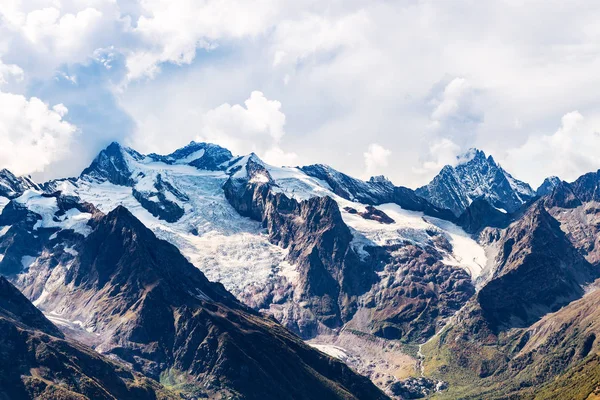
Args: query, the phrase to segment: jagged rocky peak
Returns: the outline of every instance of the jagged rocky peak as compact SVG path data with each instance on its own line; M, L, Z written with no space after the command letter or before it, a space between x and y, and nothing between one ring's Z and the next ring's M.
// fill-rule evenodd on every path
M386 182L381 179L373 179L367 182L354 178L342 173L327 165L321 164L315 164L299 168L306 174L325 182L330 186L334 193L346 199L353 201L357 201L369 204L380 204L388 201L382 201L383 198L389 198L394 186L390 183Z
M377 175L379 176L372 176L369 180L369 182L374 183L376 183L388 185L393 185L392 183L386 176L382 175Z
M555 187L556 187L561 183L561 179L556 176L552 176L546 178L536 191L537 196L538 196L542 197L552 193Z
M154 153L144 155L131 148L123 146L116 142L112 142L109 146L102 150L89 167L82 172L81 177L88 180L105 181L118 185L131 186L136 183L136 176L132 176L139 170L139 164L146 164L154 162L159 162L169 165L179 164L192 166L202 170L222 171L228 167L233 157L230 151L220 146L209 143L199 143L193 141L187 145L167 155L161 155Z
M109 146L102 150L89 166L81 173L80 177L84 179L89 179L99 181L106 181L118 185L128 186L132 185L133 181L131 176L132 172L129 165L129 159L142 160L144 156L132 149L124 147L116 142L112 142Z
M12 198L20 196L25 190L30 189L37 189L40 187L29 177L19 177L15 176L12 172L6 169L2 169L0 172L0 197Z
M559 180L552 190L547 196L546 203L546 207L576 208L585 203L596 202L600 201L600 170L596 172L591 172L583 175L573 182L569 183Z
M600 170L596 171L585 174L578 178L575 182L571 183L571 187L573 191L582 202L600 201Z
M226 170L227 164L233 157L232 153L227 149L215 144L209 143L192 141L187 145L166 156L160 155L153 153L148 155L149 158L169 164L187 164L203 170Z
M514 178L507 172L490 156L486 156L483 151L476 149L471 149L464 154L457 156L457 166L446 165L434 179L427 185L415 190L418 195L428 200L433 204L441 208L449 209L457 216L461 215L475 199L484 199L496 208L509 212L514 212L524 204L535 197L535 193L529 185Z

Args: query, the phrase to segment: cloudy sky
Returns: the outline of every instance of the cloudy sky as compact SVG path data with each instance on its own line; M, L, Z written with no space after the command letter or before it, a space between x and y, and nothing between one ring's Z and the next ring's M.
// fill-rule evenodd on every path
M220 143L239 155L253 151L271 164L290 165L325 163L360 178L383 173L397 184L415 187L427 182L441 167L472 146L492 154L511 174L536 186L549 174L568 180L600 167L600 5L598 1L352 0L0 0L0 165L20 174L32 174L39 180L78 174L99 150L115 139L142 152L168 153L194 139Z

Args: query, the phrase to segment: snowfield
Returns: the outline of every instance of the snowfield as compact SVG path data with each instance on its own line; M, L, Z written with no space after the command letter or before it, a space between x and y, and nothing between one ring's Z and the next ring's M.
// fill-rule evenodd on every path
M172 223L159 219L143 208L134 196L130 187L120 186L105 182L100 183L81 180L74 184L68 181L62 182L58 189L65 193L79 196L82 200L93 204L105 214L120 205L125 206L143 223L159 237L176 245L188 260L202 271L210 280L220 282L235 295L240 296L248 286L264 286L278 273L287 253L279 247L270 243L266 234L260 223L241 216L233 208L225 198L222 187L229 175L221 171L203 171L187 165L175 164L171 165L146 159L140 162L130 159L129 166L135 176L143 176L135 185L136 190L152 192L156 191L154 184L157 175L189 198L186 202L174 199L184 210L184 216L176 222ZM286 274L290 278L294 274Z

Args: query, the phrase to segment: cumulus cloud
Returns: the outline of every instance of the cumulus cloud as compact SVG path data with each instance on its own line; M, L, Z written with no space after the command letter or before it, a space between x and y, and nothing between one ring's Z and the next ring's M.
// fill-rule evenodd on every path
M366 170L366 173L369 177L377 174L381 174L389 164L389 158L393 152L376 143L373 143L368 146L367 152L363 153Z
M267 99L261 91L253 91L243 105L236 104L232 105L226 103L205 113L202 119L200 133L196 140L216 143L222 145L236 154L246 154L253 151L270 163L280 165L293 163L297 156L293 153L287 153L280 148L280 143L285 133L284 128L286 121L285 115L281 110L281 105L279 101Z
M167 152L198 136L226 138L243 152L254 150L281 163L327 162L357 177L364 172L364 164L356 160L370 143L383 143L395 156L377 171L386 172L396 183L414 187L422 184L457 152L476 145L503 161L509 151L541 137L567 110L580 109L586 126L600 104L592 87L600 86L600 51L597 26L600 4L566 8L557 3L540 6L510 6L503 2L476 2L461 0L449 2L338 1L240 0L35 0L0 1L0 55L5 67L0 68L5 91L65 104L70 110L69 117L82 131L81 142L89 154L97 152L105 136L84 126L83 119L94 125L88 105L94 103L105 121L119 113L132 117L131 125L113 124L120 133L114 136L143 151ZM258 88L285 105L285 134L275 137L267 126L261 135L244 135L206 111L225 104L222 114L248 115L247 94ZM51 93L49 80L69 82ZM245 118L240 119L245 132L258 130ZM517 177L523 177L529 172L511 167ZM99 103L96 93L98 88L106 94ZM71 175L80 172L73 165ZM91 65L84 72L80 65Z
M0 58L0 85L8 83L10 79L11 80L22 81L24 76L24 72L18 65L12 64L4 64Z
M235 39L259 34L269 27L271 18L279 9L280 2L273 0L263 0L250 2L242 0L209 0L200 2L193 0L172 1L168 0L147 0L139 3L144 12L139 18L133 32L141 38L143 43L128 56L127 62L129 79L155 76L160 69L160 64L166 62L177 64L189 64L195 59L197 48L214 49L222 40Z
M4 36L8 48L7 55L12 59L20 60L19 65L27 66L41 75L52 75L55 68L64 63L84 62L99 47L106 41L110 41L114 39L116 32L113 28L113 24L121 24L116 17L116 4L110 1L98 0L95 5L106 10L102 10L91 6L85 6L85 1L80 3L84 8L74 8L60 2L42 2L37 9L33 3L29 3L17 1L9 2L0 6L0 18L5 23L1 25L0 33Z
M334 51L342 47L358 46L364 43L363 29L371 23L364 10L360 10L335 17L313 14L307 14L302 18L284 20L277 25L271 41L271 50L273 54L273 66L294 66L310 57L320 54Z
M68 111L64 105L58 104L50 108L38 98L34 97L28 99L23 96L0 91L0 159L2 163L1 168L7 168L17 174L28 174L42 170L48 165L69 155L69 145L77 128L62 118Z
M425 156L426 160L422 164L422 166L413 168L413 171L418 174L426 175L428 177L434 176L436 174L446 165L456 165L461 152L461 147L459 146L449 139L445 138L441 138L433 142L429 148L427 155Z
M476 99L476 91L470 82L466 78L458 77L450 81L439 94L430 101L434 108L431 114L431 122L430 127L435 133L449 137L454 141L460 141L465 142L472 138L473 132L477 125L483 121L483 113L478 106Z
M520 170L523 177L535 185L539 185L545 177L555 175L564 180L573 181L583 174L600 168L600 118L587 118L577 111L566 113L562 118L560 126L555 133L548 135L531 136L522 146L509 150L504 162L512 170Z

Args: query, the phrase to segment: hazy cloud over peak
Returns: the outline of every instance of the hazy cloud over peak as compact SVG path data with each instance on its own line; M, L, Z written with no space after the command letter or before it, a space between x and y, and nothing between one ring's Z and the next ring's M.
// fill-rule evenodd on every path
M536 185L547 171L532 167L534 158L544 162L543 154L560 154L561 162L552 165L554 173L566 179L599 167L595 153L600 117L598 100L600 56L599 4L590 1L527 3L504 2L366 1L263 0L255 1L132 0L9 0L0 3L0 83L3 94L29 103L38 98L64 125L51 124L55 145L47 148L59 155L63 150L58 144L70 138L77 143L73 161L66 164L54 153L22 172L44 171L43 177L76 174L100 148L115 138L144 151L168 152L198 137L228 145L235 152L256 151L269 162L295 164L326 163L358 177L383 173L399 184L415 187L427 182L441 167L472 146L484 149L517 177ZM575 109L583 117L572 125L564 119ZM46 114L39 112L40 126L48 126ZM1 166L10 166L6 158Z

